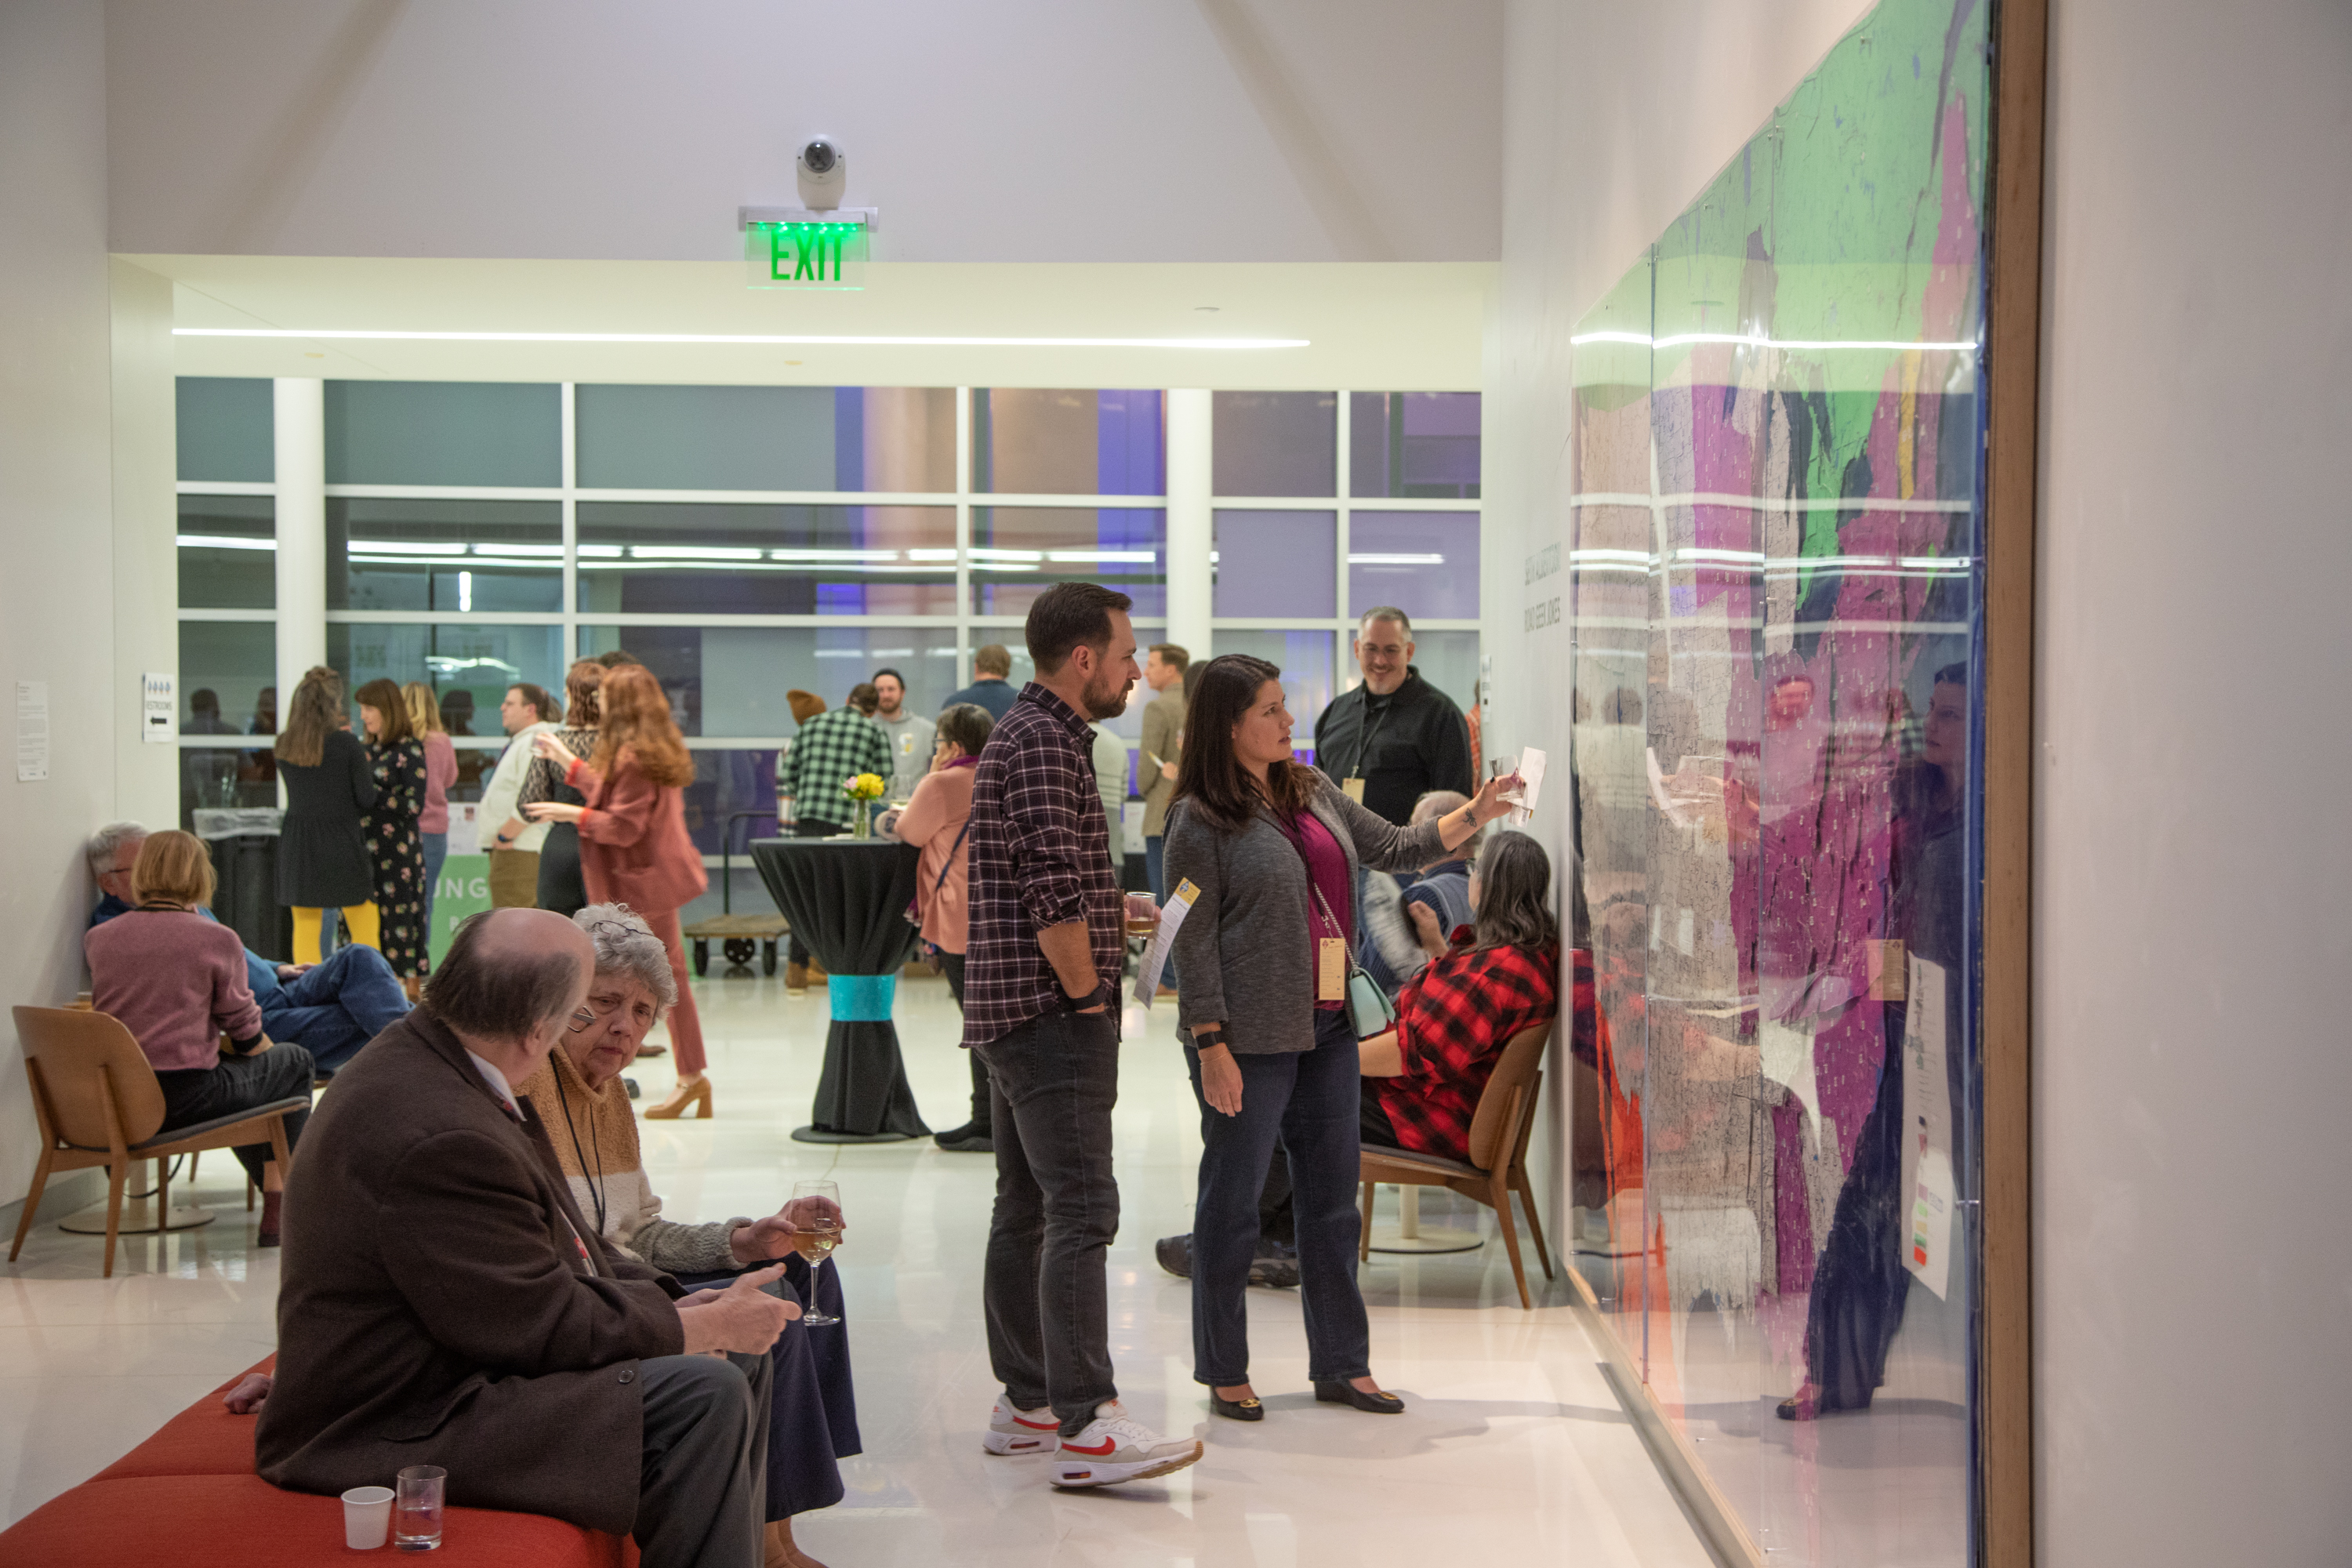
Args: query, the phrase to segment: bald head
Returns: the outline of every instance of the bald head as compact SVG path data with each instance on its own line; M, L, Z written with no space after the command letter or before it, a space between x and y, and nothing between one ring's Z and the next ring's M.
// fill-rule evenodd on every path
M594 971L594 946L587 934L558 912L531 909L503 909L473 917L459 924L447 954L427 982L424 1003L477 1052L496 1061L503 1052L531 1062L547 1049L569 1016L581 1005Z

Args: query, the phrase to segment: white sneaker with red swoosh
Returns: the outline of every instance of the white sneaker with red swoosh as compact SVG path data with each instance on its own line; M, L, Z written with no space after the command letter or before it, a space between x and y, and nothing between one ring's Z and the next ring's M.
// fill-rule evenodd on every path
M1118 1400L1099 1405L1095 1418L1080 1433L1062 1438L1054 1460L1053 1484L1065 1488L1083 1488L1114 1484L1161 1476L1195 1463L1205 1452L1202 1441L1192 1438L1165 1439L1129 1416Z
M1003 1457L1034 1456L1052 1452L1058 1439L1059 1421L1050 1407L1024 1412L1011 1407L1001 1400L992 1408L991 1425L983 1436L983 1447L990 1454Z

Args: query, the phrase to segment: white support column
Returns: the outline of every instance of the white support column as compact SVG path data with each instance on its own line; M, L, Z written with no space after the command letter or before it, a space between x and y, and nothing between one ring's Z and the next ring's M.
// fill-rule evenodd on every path
M1167 394L1167 641L1186 647L1196 659L1212 653L1213 579L1210 559L1213 537L1211 495L1213 487L1212 393L1205 389L1170 389Z
M327 658L323 382L314 378L279 378L274 381L276 511L276 665L281 715L304 671Z

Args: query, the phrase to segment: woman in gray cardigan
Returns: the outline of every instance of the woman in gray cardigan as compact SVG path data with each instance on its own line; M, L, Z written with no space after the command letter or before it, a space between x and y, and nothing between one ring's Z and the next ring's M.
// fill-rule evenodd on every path
M1174 941L1187 1060L1202 1114L1202 1143L1192 1242L1194 1378L1211 1388L1215 1414L1255 1422L1265 1413L1248 1381L1245 1289L1259 1229L1258 1194L1277 1136L1290 1162L1309 1369L1318 1399L1377 1413L1401 1413L1402 1401L1381 1391L1369 1371L1369 1322L1357 1283L1360 1057L1344 1004L1356 867L1416 867L1463 843L1509 806L1499 796L1516 779L1491 780L1470 805L1407 829L1375 816L1316 770L1294 762L1279 668L1254 657L1226 656L1208 662L1193 697L1164 847L1165 882L1199 889Z

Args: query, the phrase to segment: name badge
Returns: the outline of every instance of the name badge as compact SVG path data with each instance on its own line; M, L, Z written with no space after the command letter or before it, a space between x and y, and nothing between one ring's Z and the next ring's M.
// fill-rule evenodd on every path
M1352 801L1360 805L1363 803L1365 792L1365 780L1360 777L1350 777L1342 782L1343 793Z
M1339 938L1320 938L1318 943L1317 1001L1336 1001L1343 999L1346 971L1345 942Z

